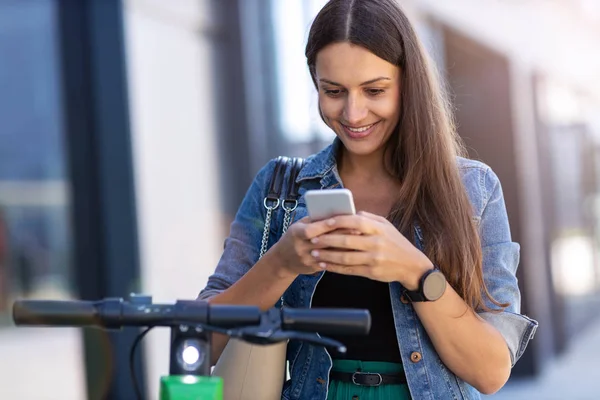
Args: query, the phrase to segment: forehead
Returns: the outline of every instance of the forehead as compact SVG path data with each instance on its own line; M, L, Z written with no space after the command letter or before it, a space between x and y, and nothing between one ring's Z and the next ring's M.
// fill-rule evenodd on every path
M315 68L316 70L317 79L326 79L346 85L352 85L357 84L379 77L387 77L393 80L399 76L400 72L400 68L377 56L365 48L360 46L344 42L331 44L322 49L317 55Z

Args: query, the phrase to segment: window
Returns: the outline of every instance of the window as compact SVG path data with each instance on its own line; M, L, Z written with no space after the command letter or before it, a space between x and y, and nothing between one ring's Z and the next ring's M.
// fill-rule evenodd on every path
M68 219L69 207L61 122L61 104L58 54L52 1L17 2L0 0L0 53L3 61L0 65L0 118L3 122L0 138L0 314L9 312L10 299L20 296L67 297L71 291L69 276L71 250Z
M70 215L71 208L64 138L60 54L58 43L56 2L52 0L23 1L19 0L0 0L0 116L2 124L0 130L0 353L4 355L0 360L3 382L0 386L0 398L39 398L41 387L31 383L31 376L42 376L50 382L59 381L68 375L69 385L51 388L53 395L63 399L80 399L84 397L84 384L79 332L73 329L10 328L12 301L18 298L64 299L72 296L75 287L71 284L72 250ZM35 359L23 355L36 354Z
M321 121L318 111L317 93L312 82L306 63L304 52L310 26L317 13L328 2L325 0L288 0L272 2L272 9L277 77L276 91L279 104L279 127L285 139L293 143L321 140L329 141L333 140L333 132Z

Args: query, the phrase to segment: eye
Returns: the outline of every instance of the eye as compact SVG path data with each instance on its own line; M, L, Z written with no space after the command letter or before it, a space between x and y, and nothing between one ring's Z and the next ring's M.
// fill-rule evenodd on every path
M323 91L325 95L330 96L328 97L336 98L342 95L343 91L344 90L338 89L324 89Z
M366 91L369 95L373 96L377 96L382 94L386 92L385 91L384 89L370 88L371 89L366 89Z

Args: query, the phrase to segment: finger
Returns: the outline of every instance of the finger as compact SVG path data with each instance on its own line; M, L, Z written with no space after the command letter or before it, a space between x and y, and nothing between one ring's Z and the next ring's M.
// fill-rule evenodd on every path
M331 226L337 229L346 229L355 231L361 234L371 235L379 232L379 224L374 220L362 215L346 215L344 216L339 216L332 218Z
M314 249L311 251L311 255L315 260L317 262L324 262L327 264L336 264L345 266L368 265L370 264L371 254L363 251L346 251L323 249Z
M327 219L322 221L312 222L308 223L303 230L301 237L305 239L309 240L313 238L333 231L337 229L335 226L335 219Z
M333 264L328 263L325 267L326 271L344 275L359 276L367 278L370 278L371 272L371 267L365 265L349 266Z
M361 233L359 231L351 229L337 229L329 233L344 235L360 235Z
M379 215L373 214L365 211L361 211L356 214L367 218L371 219L375 221L382 222L387 222L389 221L385 218Z
M355 250L369 250L373 248L373 236L344 234L337 234L338 231L335 233L326 234L310 239L315 248L333 248Z

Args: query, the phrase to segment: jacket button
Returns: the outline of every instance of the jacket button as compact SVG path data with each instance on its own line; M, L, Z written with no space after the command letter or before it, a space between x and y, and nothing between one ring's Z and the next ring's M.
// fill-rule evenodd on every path
M422 357L421 353L417 352L412 352L410 358L413 363L417 363L418 362L422 359Z
M405 295L401 295L400 299L403 304L408 304L409 302L407 298L406 299Z

